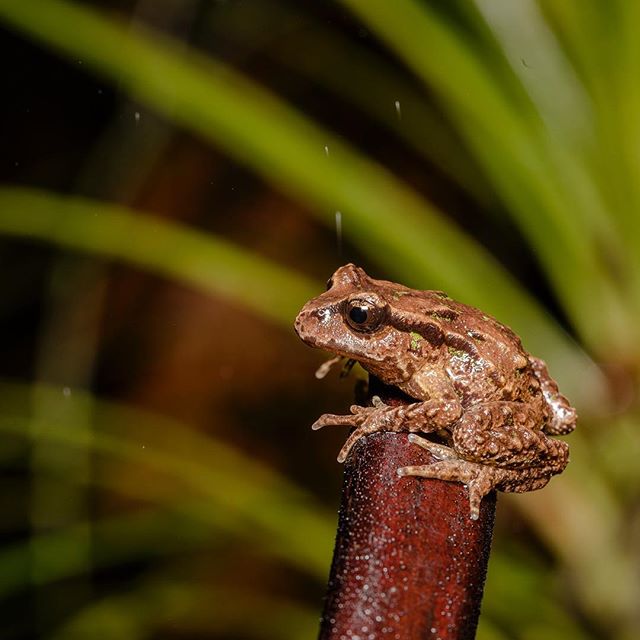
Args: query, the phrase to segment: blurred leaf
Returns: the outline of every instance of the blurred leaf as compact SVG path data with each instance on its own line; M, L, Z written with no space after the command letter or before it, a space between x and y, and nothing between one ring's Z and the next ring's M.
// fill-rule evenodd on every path
M342 0L378 35L435 91L509 207L511 213L538 254L540 262L557 291L559 300L586 341L596 349L601 348L603 339L610 340L609 346L623 352L637 337L636 325L629 312L629 301L638 299L637 292L631 288L623 290L617 274L608 261L621 261L617 268L628 268L628 257L621 248L623 243L614 231L598 193L593 190L581 158L572 154L566 146L558 145L535 110L520 101L514 102L493 71L463 37L427 3L403 0L390 4L382 0Z
M307 279L220 238L160 218L142 214L121 206L75 197L66 197L46 192L15 188L0 188L0 233L51 243L70 249L84 251L125 261L197 287L205 292L222 295L288 327L292 327L295 316L304 303L319 292L319 288Z
M298 24L300 15L290 8L271 2L256 3L233 3L222 13L213 12L211 21L216 40L224 39L232 42L235 48L244 46L249 54L273 57L284 68L293 70L332 92L374 120L378 127L393 132L409 146L428 159L482 203L490 203L495 199L485 183L485 179L445 119L412 83L410 74L404 76L382 56L363 46L359 46L320 22Z
M334 533L333 518L324 514L312 497L277 473L228 445L192 430L163 417L150 415L142 411L93 400L92 423L58 422L53 414L48 423L30 424L29 396L35 390L42 395L62 396L62 390L42 385L30 387L14 384L2 384L0 388L0 431L64 445L88 447L95 453L122 459L164 474L173 479L173 485L194 493L185 495L187 502L193 501L193 495L210 499L210 510L198 511L195 516L219 526L224 523L238 531L252 530L255 535L261 535L261 548L306 571L324 578L329 564ZM88 394L75 390L64 400L70 402L86 402ZM57 573L56 563L61 561L61 555L52 556L52 571ZM154 488L130 487L133 492L148 491Z
M333 135L310 123L295 111L226 66L180 47L166 38L141 30L131 31L77 5L57 0L37 3L8 0L0 4L0 14L10 24L40 38L70 56L78 57L166 116L224 147L233 157L257 170L282 188L314 205L313 211L327 224L333 224L335 210L340 210L351 241L409 286L444 288L452 295L496 315L523 336L529 348L549 360L553 372L567 387L574 379L573 370L583 371L582 382L569 390L573 396L588 406L597 406L605 400L604 383L598 372L550 318L495 260L481 247L389 173L357 153ZM589 325L601 318L602 299L596 295L601 277L580 260L561 276L590 280L589 304L581 309L581 320ZM610 321L619 320L617 303L608 307ZM581 236L564 233L558 236L579 244ZM564 258L566 250L559 249L552 254L568 268ZM548 242L551 226L536 225ZM625 330L602 334L616 339L629 333ZM509 137L509 123L500 123ZM331 150L329 159L324 154L325 145ZM546 190L544 179L537 185ZM577 297L567 292L567 300Z
M169 498L165 498L158 506L90 522L80 522L52 531L32 536L28 541L4 546L0 552L0 569L2 576L0 583L0 598L5 599L32 585L31 566L31 557L34 552L41 558L47 559L35 582L39 584L47 584L66 579L87 571L87 565L76 561L76 555L64 552L73 546L78 536L84 536L89 530L91 545L91 570L116 566L153 557L165 557L200 548L214 549L217 542L223 540L222 533L229 533L249 541L251 534L247 531L238 531L239 527L229 526L230 519L213 509L211 500L190 501L183 499L169 503ZM139 499L150 499L145 487L129 487L129 494ZM113 488L109 478L102 476L95 479L95 485L107 489ZM56 482L56 477L47 476L50 482ZM207 512L206 523L201 516Z
M481 616L476 633L475 640L509 640L509 636L505 633L501 632L492 622L488 620L486 616Z
M628 512L622 509L619 498L614 492L607 477L598 470L600 465L594 458L600 458L600 452L590 448L584 433L575 432L571 437L571 462L561 478L552 481L549 487L512 500L526 518L531 528L547 546L551 553L573 577L572 590L585 611L602 625L614 630L613 637L625 630L634 629L637 624L637 603L640 598L640 581L633 561L634 555L629 545L622 542L621 535L627 525Z
M241 633L243 638L254 638L258 640L297 640L315 637L319 623L319 616L301 605L287 601L285 597L267 596L234 589L224 589L181 583L157 577L128 593L110 597L91 605L51 636L53 640L72 640L93 637L96 629L100 629L100 640L141 640L152 637L160 631L185 631L193 633L211 635Z
M517 637L528 640L584 640L590 637L578 625L575 619L567 613L561 586L553 582L551 570L542 567L539 562L520 553L518 555L493 552L489 566L483 604L483 617L498 628L508 628L517 631Z
M638 142L640 138L640 93L636 79L640 70L640 57L636 29L640 15L638 2L614 2L610 3L538 0L541 10L562 46L564 54L570 59L592 102L595 143L589 157L593 170L594 181L599 184L609 203L611 216L621 229L631 257L635 262L635 268L628 276L635 276L634 287L638 288L638 263L640 259L640 219L637 214L640 203L640 157L638 153Z

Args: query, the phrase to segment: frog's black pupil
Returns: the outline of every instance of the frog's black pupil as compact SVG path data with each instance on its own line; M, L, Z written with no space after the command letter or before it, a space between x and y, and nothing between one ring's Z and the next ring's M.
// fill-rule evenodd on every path
M362 324L366 322L368 318L368 310L363 307L354 307L349 311L349 315L352 321L357 324Z

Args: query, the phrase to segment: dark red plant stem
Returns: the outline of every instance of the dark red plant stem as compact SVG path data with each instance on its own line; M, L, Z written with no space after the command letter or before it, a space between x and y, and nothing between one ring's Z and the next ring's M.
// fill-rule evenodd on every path
M345 466L345 476L336 543L319 640L374 640L386 638L404 640L472 640L475 636L491 543L496 501L495 492L484 498L477 522L470 519L467 492L462 484L412 477L397 478L396 468L432 462L429 452L409 443L405 433L379 433L360 440L351 452ZM370 392L380 396L388 405L408 401L373 379Z

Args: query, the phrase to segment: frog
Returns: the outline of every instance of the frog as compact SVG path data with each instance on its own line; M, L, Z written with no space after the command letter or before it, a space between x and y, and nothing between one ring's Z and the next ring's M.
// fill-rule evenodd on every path
M540 489L566 468L569 460L569 445L556 437L570 433L576 427L577 413L549 373L544 361L528 353L516 333L487 313L449 297L440 290L417 290L389 281L370 278L362 268L350 263L337 269L328 282L326 291L305 304L295 319L295 332L306 344L335 354L321 373L340 360L359 364L366 372L407 395L411 402L391 407L374 395L369 406L352 405L348 415L322 414L311 427L315 430L328 426L344 426L353 428L338 456L338 462L344 462L358 439L377 432L407 432L408 441L430 452L433 463L397 468L398 477L420 477L462 483L467 487L470 518L478 520L482 498L495 489L505 492L524 492Z

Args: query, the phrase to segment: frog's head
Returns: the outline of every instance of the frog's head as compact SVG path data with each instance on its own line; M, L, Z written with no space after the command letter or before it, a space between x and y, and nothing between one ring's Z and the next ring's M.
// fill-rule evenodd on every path
M307 344L359 362L365 369L389 383L393 383L406 377L403 364L397 355L407 350L401 348L408 335L398 330L389 322L392 311L390 305L391 287L407 290L399 285L371 279L362 269L350 264L338 269L327 283L327 291L306 304L296 318L295 329L300 338Z

